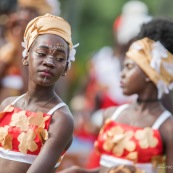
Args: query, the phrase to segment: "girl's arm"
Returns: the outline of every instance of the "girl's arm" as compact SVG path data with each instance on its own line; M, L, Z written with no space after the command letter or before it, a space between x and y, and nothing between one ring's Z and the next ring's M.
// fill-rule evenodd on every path
M51 123L49 127L49 137L48 139L43 146L39 154L27 172L28 173L39 173L37 172L44 173L50 173L54 168L54 167L64 151L70 146L72 140L74 125L72 116L69 110L65 107L64 107L57 111L52 116L52 118Z

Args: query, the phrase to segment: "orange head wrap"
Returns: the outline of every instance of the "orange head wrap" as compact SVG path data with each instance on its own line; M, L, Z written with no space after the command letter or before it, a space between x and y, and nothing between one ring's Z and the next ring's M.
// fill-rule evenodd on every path
M54 34L59 36L63 38L69 45L70 49L72 48L73 44L72 45L71 32L71 28L68 22L66 22L63 18L55 16L50 14L45 14L47 15L37 17L30 21L27 26L25 30L24 37L24 42L25 40L27 50L29 50L29 49L34 41L38 36L38 35L45 34Z
M134 61L145 73L150 79L157 87L158 89L158 98L161 98L162 94L165 93L169 93L169 89L173 89L173 55L158 41L156 42L148 38L144 38L142 39L134 42L130 47L127 53L126 52L126 56Z

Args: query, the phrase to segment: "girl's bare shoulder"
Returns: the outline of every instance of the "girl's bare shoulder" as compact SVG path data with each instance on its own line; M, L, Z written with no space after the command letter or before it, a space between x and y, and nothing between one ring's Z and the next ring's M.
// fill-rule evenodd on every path
M103 115L103 119L106 120L106 119L111 117L118 107L114 106L112 106L104 110Z

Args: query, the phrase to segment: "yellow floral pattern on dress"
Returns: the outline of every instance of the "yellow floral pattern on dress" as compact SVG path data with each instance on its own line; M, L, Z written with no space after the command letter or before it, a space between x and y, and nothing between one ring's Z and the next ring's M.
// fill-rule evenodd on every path
M5 125L7 126L1 127L0 128L0 142L3 142L8 133L9 126Z
M47 130L43 129L45 128L40 127L35 130L35 131L39 138L42 143L43 145L44 143L48 138L48 134Z
M19 141L18 148L19 151L25 154L29 151L34 152L34 151L39 152L40 148L37 147L40 146L40 142L43 145L48 138L48 132L45 126L45 124L50 122L45 122L50 119L50 115L44 116L43 112L38 112L34 113L30 112L29 115L26 111L20 110L16 111L13 105L9 105L2 111L4 112L0 112L0 118L1 118L8 113L8 115L11 115L11 119L10 122L7 118L7 125L3 127L0 127L0 144L2 148L9 150L13 150L13 142L17 140L14 140L13 141L13 137L17 139ZM14 145L16 145L15 142ZM13 135L14 132L14 137Z
M49 119L49 116L44 117L42 112L36 112L36 116L29 117L29 121L30 125L38 126L39 127L43 127L44 129L45 125L45 121Z
M6 134L4 141L2 141L2 147L5 149L12 150L12 139L13 139L12 135L8 134L7 136Z
M153 148L157 146L158 142L158 139L157 138L153 136L153 130L149 127L147 127L142 130L137 130L135 133L135 137L138 141L139 139L139 144L142 149L147 149L149 147Z
M5 114L4 112L0 112L0 118L3 118Z
M138 152L134 151L135 152L130 152L126 157L126 159L130 160L134 162L137 162L138 158Z
M12 136L9 134L8 133L9 126L5 125L7 126L1 127L0 128L0 143L1 143L3 148L6 149L7 149L11 150L12 148Z
M118 166L113 167L108 170L108 173L133 173L131 172L138 173L147 173L143 170L141 169L138 169L138 168L134 166L134 168L132 165L131 170L130 170L128 166L120 165Z
M21 111L17 113L14 113L12 116L10 125L13 126L19 127L21 131L27 131L29 128L29 122L28 118L25 113L27 113L25 111Z
M20 143L19 146L19 151L26 154L29 149L31 152L37 151L36 150L38 149L38 145L36 144L34 140L36 136L36 135L32 129L30 129L26 132L27 133L23 132L17 137L19 138L17 138Z
M122 127L118 126L116 126L107 131L103 136L103 137L105 140L104 144L103 145L104 150L108 151L109 152L111 151L118 156L121 156L124 152L125 149L130 152L134 151L136 147L136 144L130 139L132 138L134 133L132 131L128 131L124 132L124 129Z

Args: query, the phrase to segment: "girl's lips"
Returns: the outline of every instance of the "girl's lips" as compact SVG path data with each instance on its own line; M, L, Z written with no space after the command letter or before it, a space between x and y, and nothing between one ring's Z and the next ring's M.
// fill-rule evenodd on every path
M124 87L125 86L123 81L120 81L120 87Z
M42 70L44 71L40 71L41 75L45 76L46 77L50 77L54 75L48 70Z

